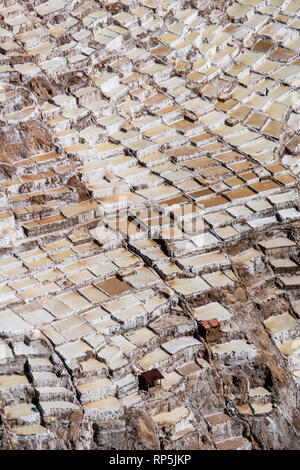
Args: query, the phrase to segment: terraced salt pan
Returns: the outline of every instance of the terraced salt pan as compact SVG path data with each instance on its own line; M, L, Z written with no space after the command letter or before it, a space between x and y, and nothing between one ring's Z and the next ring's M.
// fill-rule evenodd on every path
M172 287L178 292L181 294L185 295L189 295L198 293L210 289L210 286L201 278L181 278L183 279L179 279L172 281L170 281L169 284Z
M47 434L47 432L46 428L45 428L40 425L28 425L30 426L25 426L13 428L12 427L11 432L14 434L27 436L30 435L43 435Z
M174 372L169 373L164 375L164 379L162 379L161 384L163 389L166 390L172 389L175 386L180 382L182 381L182 376L178 374L179 373L172 371Z
M144 371L149 370L152 368L154 368L163 362L169 359L170 355L165 352L161 349L160 348L156 348L151 352L147 354L139 361L138 362L139 367L141 367Z
M27 380L26 376L22 375L11 375L7 376L4 375L0 376L0 390L8 388L21 386L29 384L28 380Z
M300 370L294 370L292 373L293 377L296 382L300 384Z
M254 411L255 415L269 413L272 411L273 407L272 403L265 403L267 404L261 403L257 403L251 405Z
M159 414L153 417L158 426L173 425L177 424L181 420L189 415L189 410L185 407L179 407L169 412Z
M70 361L75 387L92 403L85 408L85 414L101 422L103 409L112 418L108 430L101 424L101 439L114 428L123 432L122 405L131 406L144 399L150 414L166 415L163 422L176 424L167 438L171 447L183 447L175 441L194 429L171 396L196 386L199 398L204 388L203 416L222 411L210 406L206 391L214 391L214 381L209 380L211 365L199 357L193 334L196 326L185 310L175 307L176 300L193 300L193 315L198 321L216 318L231 321L222 325L224 338L253 337L249 309L232 307L235 317L215 300L227 305L240 294L235 289L222 286L238 280L216 253L221 245L227 260L241 267L250 262L254 281L268 263L255 248L255 241L264 229L273 225L277 234L285 232L278 226L279 218L287 223L300 216L293 208L299 202L286 187L295 189L296 181L282 165L290 166L289 159L274 151L286 130L287 111L298 99L295 88L299 84L297 51L299 20L299 0L269 0L235 0L227 11L233 23L224 24L212 15L208 23L198 8L187 9L187 2L143 0L139 13L124 0L125 10L93 10L99 6L95 1L75 7L65 0L52 0L31 8L27 19L27 6L14 5L0 10L4 19L0 33L4 54L0 54L2 60L21 51L19 39L26 51L35 56L34 64L0 66L5 81L12 81L12 96L2 84L0 100L5 120L23 121L33 116L34 107L13 109L28 81L42 68L58 85L55 97L40 96L34 119L42 119L65 153L36 155L17 162L15 179L1 181L0 207L17 205L15 225L21 224L32 237L27 240L31 248L37 244L40 248L17 253L14 266L6 259L0 264L2 279L9 287L0 287L0 304L21 304L12 310L47 336L64 362ZM121 252L116 259L106 251L104 262L88 255L121 245L126 217L121 216L120 231L116 231L116 211L120 205L136 208L154 200L167 204L177 218L180 204L188 204L186 196L204 206L207 233L185 238L191 223L169 235L164 224L160 234L164 252L132 244L137 252L145 251L146 268L141 258L135 258L137 266ZM1 368L6 360L9 372L27 357L35 384L60 384L66 387L35 387L40 402L71 402L77 398L66 374L56 374L59 363L31 362L31 358L47 352L46 344L28 346L9 334L10 345L0 342ZM230 369L243 369L238 359L245 360L244 367L255 367L248 349L256 350L245 341L236 340L214 346L214 353L223 355L225 369L231 358ZM160 367L163 373L160 405L137 393L137 374L154 367ZM284 314L277 318L277 310L265 321L270 333L293 327L275 337L276 344L296 335L295 319ZM296 300L299 277L285 276L282 280L282 294L268 286L256 300L267 304L269 296L290 294ZM32 390L32 384L14 384L13 377L0 379L1 400L21 397L21 391ZM57 205L29 205L27 199L55 196L68 221L60 215L38 221L43 209L53 210ZM220 449L250 448L253 444L240 436L225 435L214 438L213 447ZM88 202L74 189L55 188L56 183L68 186L74 171L93 197ZM272 410L257 390L249 389L249 397L255 414L268 413ZM292 126L296 132L297 111L288 122L290 142L283 142L290 154L296 155L300 137L292 135ZM299 338L280 346L294 353L287 366L299 369ZM187 269L203 277L179 279L182 273L167 261L169 253ZM32 447L45 447L40 436L46 429L23 427L21 433L33 436ZM47 14L62 8L67 10L58 14L69 19L49 28ZM68 85L60 71L69 71L68 78L87 68L88 72L81 84L72 79ZM72 243L53 242L57 234L39 233L59 227ZM117 275L116 271L134 292L126 298L119 283L108 279ZM85 235L71 237L67 228L82 222ZM273 256L296 256L296 247L286 246ZM58 434L44 437L54 448L65 439ZM163 45L152 47L147 32L153 32ZM93 231L94 218L104 213L109 216ZM81 432L78 444L89 448L89 435ZM257 428L262 435L270 421L263 416ZM25 75L24 87L15 87L19 71ZM32 20L37 29L16 35ZM107 446L117 447L121 441L110 436ZM297 269L282 269L278 259L275 263L279 272L292 273ZM97 66L99 59L103 68L94 76L91 64ZM287 445L284 436L275 437L276 445ZM288 399L282 409L282 420L290 406ZM232 37L244 40L243 47L231 41ZM3 211L0 215L2 230L7 220ZM119 398L100 399L117 391ZM295 236L299 224L293 223L291 236ZM113 390L101 386L109 383L111 373ZM38 82L29 95L29 99L38 91ZM54 416L55 428L59 427L60 416ZM158 225L155 220L146 224L152 229ZM153 286L152 294L139 289ZM29 300L39 296L39 305ZM33 277L15 281L31 273ZM263 237L273 236L271 229ZM26 183L19 194L21 182ZM180 77L170 77L179 71ZM94 236L99 243L90 242ZM160 289L167 295L162 299Z
M151 331L147 328L140 328L142 329L137 329L129 333L125 334L126 338L132 343L139 347L140 347L152 340L157 336Z
M79 384L77 387L80 392L82 393L86 393L91 392L97 390L105 389L113 386L113 384L111 380L107 378L101 378L92 382L88 382L83 384Z
M288 341L287 342L280 345L279 346L280 351L286 356L290 356L298 352L300 348L300 338L296 338L296 339Z
M3 360L5 362L11 358L13 358L13 354L12 351L6 343L0 343L0 364Z
M90 347L86 345L83 341L79 340L80 341L76 341L65 344L61 346L58 346L57 349L58 353L61 354L64 358L68 360L72 360L73 358L82 356L86 354L87 352L92 350Z
M11 419L23 417L27 416L28 417L32 416L36 416L36 414L34 410L34 405L30 403L23 403L15 406L11 406L7 407L4 408L4 412L6 419Z
M89 403L84 405L84 409L87 414L94 414L94 412L99 412L116 411L120 411L122 408L122 403L116 398L112 396L106 398Z
M69 402L65 401L41 401L40 405L44 414L47 415L56 415L60 413L69 412L80 409L80 406L74 403Z
M194 316L195 316L198 321L210 320L214 318L216 318L220 321L225 320L231 317L232 315L228 310L219 303L217 302L213 302L206 305L193 309Z
M270 334L274 334L284 330L298 326L299 326L299 324L296 319L286 312L286 313L280 315L274 316L271 317L264 321L264 323Z
M295 246L296 244L295 242L287 238L283 237L279 237L277 238L269 239L259 242L259 245L266 249L278 248L282 248L291 246Z
M224 255L219 252L212 252L212 253L201 255L188 257L184 258L180 258L179 262L182 266L186 267L190 267L194 268L198 266L205 266L209 264L217 264L217 265L226 263L227 259Z
M168 342L162 344L162 348L166 350L169 354L175 354L178 352L187 348L195 348L200 347L201 343L197 340L195 338L189 337L182 337L178 338L175 338Z
M232 341L213 346L212 349L214 353L219 354L233 353L248 352L254 352L255 348L244 340L232 340Z
M261 253L254 249L250 249L238 255L234 256L231 258L234 263L238 265L236 266L242 266L247 264L253 259L261 255Z
M257 387L249 389L249 397L259 397L270 396L271 394L270 392L263 387Z
M13 312L9 310L6 310L0 313L0 333L6 335L15 335L28 333L33 327L19 317Z

